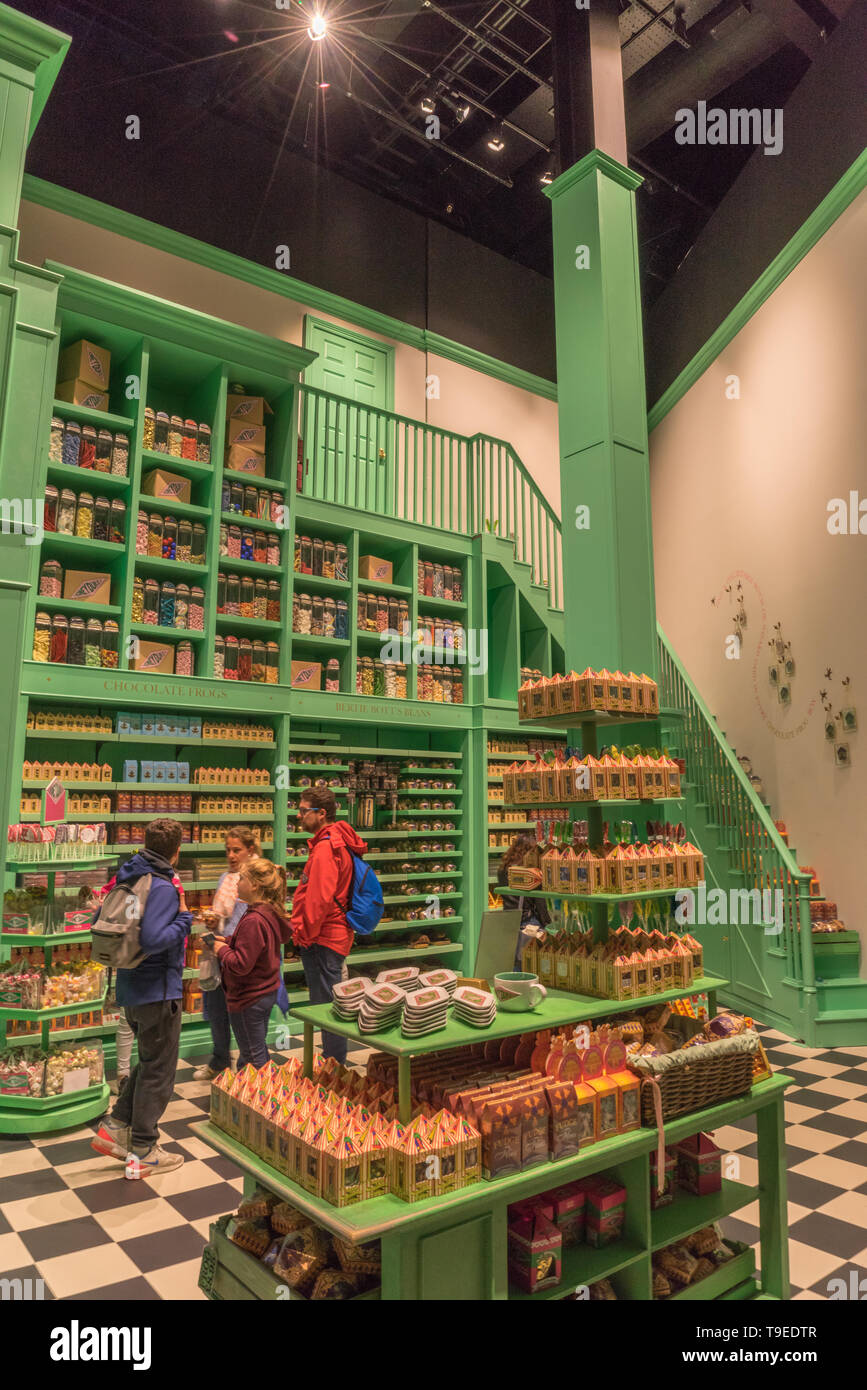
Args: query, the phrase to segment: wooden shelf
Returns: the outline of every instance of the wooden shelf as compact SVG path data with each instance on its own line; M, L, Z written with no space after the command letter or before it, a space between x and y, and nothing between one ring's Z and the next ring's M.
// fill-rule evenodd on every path
M47 467L47 478L61 487L77 488L81 491L92 492L94 496L102 493L120 495L129 492L132 483L128 476L103 473L73 465L49 461Z
M67 613L72 613L85 619L92 616L101 618L105 617L117 619L121 616L122 609L119 605L84 602L80 600L57 598L49 598L39 595L36 600L37 609Z
M191 564L158 556L134 554L135 568L143 573L175 579L179 582L194 585L206 579L210 571L208 565Z
M92 425L131 436L135 428L135 422L133 418L101 411L54 399L52 407L53 415L80 423Z
M154 511L175 516L183 517L206 524L210 522L212 514L210 508L183 502L174 499L153 497L141 493L139 500L139 508L148 511Z
M240 483L245 486L253 486L271 491L278 491L285 492L288 484L276 478L231 470L224 467L222 471L222 477L230 482ZM247 517L247 521L252 520Z
M147 625L142 623L130 623L130 632L148 640L151 636L158 640L188 640L194 643L203 643L206 635L202 630L196 630Z
M267 519L246 517L239 513L228 511L221 511L220 516L221 522L227 525L236 525L243 529L252 529L281 534L287 534L287 528ZM220 556L221 561L227 558Z
M157 468L180 475L194 482L200 480L213 478L215 470L213 463L205 464L195 460L182 458L175 455L142 448L141 453L141 469L142 475ZM143 491L140 496L140 504L145 508L151 500Z
M275 579L279 582L282 578L283 566L255 560L230 558L226 556L220 555L218 561L218 566L221 573L226 574L249 574L258 577Z

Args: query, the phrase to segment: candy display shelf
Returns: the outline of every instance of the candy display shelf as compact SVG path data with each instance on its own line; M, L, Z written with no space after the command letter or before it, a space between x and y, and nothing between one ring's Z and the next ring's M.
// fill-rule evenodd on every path
M339 731L339 741L314 742L302 734L290 735L289 760L292 782L287 790L293 800L301 798L307 789L297 782L301 772L313 781L341 776L341 785L331 788L337 796L345 800L350 759L361 763L379 758L398 764L397 799L451 800L459 804L452 809L395 811L397 818L416 821L451 820L456 828L449 831L408 831L387 825L393 813L389 805L375 808L376 827L358 827L358 835L372 846L370 861L383 882L385 911L404 906L411 910L427 903L433 891L425 891L425 881L454 884L452 892L438 891L435 896L460 908L468 892L463 856L464 834L462 812L463 800L464 736L458 731L437 738L445 747L398 747L391 741L384 747L360 742L358 725L336 723L330 727ZM369 969L387 964L416 961L421 957L447 956L446 965L468 957L465 930L467 915L459 910L454 916L382 922L368 941L391 934L424 935L437 930L453 939L420 947L397 945L377 947L357 945L347 958L350 969ZM299 853L308 837L304 831L289 830L286 836L290 895L298 883L306 855ZM459 846L456 850L424 851L417 855L410 849L390 849L389 842L445 841ZM452 788L404 788L401 783L420 779L457 782ZM429 860L450 861L454 855L456 868L429 871ZM391 884L410 883L417 891L407 895L388 891ZM286 974L297 980L301 967L296 962L286 966ZM304 756L339 759L336 763L298 761ZM296 582L302 587L309 576L295 574ZM438 768L436 761L452 762L452 768ZM359 578L358 585L364 590L368 581ZM392 872L385 871L390 858L393 862ZM290 1027L299 1025L290 1018Z
M101 1084L54 1096L41 1097L0 1095L0 1134L24 1134L77 1127L102 1114L108 1106L109 1086ZM44 1009L0 1008L0 1050L33 1042L44 1049L53 1044L88 1034L95 1037L102 1027L50 1029L50 1021L98 1011L104 1007L106 996L99 997ZM9 947L43 948L46 968L50 968L54 948L90 939L89 929L75 932L34 935L6 932L0 933L0 959L9 960ZM41 1024L39 1032L25 1035L8 1035L8 1024L13 1021Z
M71 1004L61 1005L43 1009L7 1008L0 1007L0 1020L8 1021L12 1019L31 1022L45 1022L52 1019L90 1012L94 1012L103 1007L107 996L103 995Z
M692 981L691 985L632 1000L612 1000L552 990L532 1011L516 1013L501 1011L487 1028L481 1029L452 1018L445 1028L416 1039L403 1038L399 1026L373 1033L362 1033L357 1023L336 1018L330 1004L293 1007L292 1013L303 1022L305 1067L309 1070L312 1064L314 1031L323 1029L348 1038L358 1045L393 1054L399 1058L398 1106L401 1123L407 1123L411 1116L410 1083L410 1058L482 1041L502 1039L533 1029L555 1029L569 1024L604 1018L636 1007L647 1008L696 994L708 993L710 1016L716 1012L716 995L729 981L713 976L701 976Z
M548 714L535 718L520 718L521 729L531 730L539 727L576 729L591 725L603 729L619 726L632 725L643 727L656 724L662 719L678 719L682 717L681 711L668 707L660 707L658 712L651 714L640 714L633 712L609 712L602 710L588 710L570 713Z
M728 1262L690 1293L696 1300L720 1297L788 1297L787 1223L782 1099L793 1078L777 1074L755 1085L747 1095L688 1115L664 1127L667 1145L700 1130L711 1131L755 1113L759 1148L759 1185L726 1184L714 1200L679 1193L672 1207L650 1211L650 1157L660 1143L656 1128L645 1128L594 1143L573 1156L490 1181L483 1180L449 1194L406 1204L391 1193L340 1209L312 1195L207 1120L194 1128L201 1139L234 1161L245 1175L245 1193L258 1183L310 1217L317 1224L351 1244L382 1240L382 1299L393 1301L546 1301L567 1298L581 1286L610 1277L620 1300L651 1300L651 1255L663 1230L674 1239L706 1224L710 1212L727 1215L759 1199L760 1209L762 1285L759 1296L750 1258ZM612 1174L628 1189L623 1238L598 1250L583 1244L564 1250L561 1284L530 1296L509 1284L507 1261L507 1209L509 1204L598 1173Z

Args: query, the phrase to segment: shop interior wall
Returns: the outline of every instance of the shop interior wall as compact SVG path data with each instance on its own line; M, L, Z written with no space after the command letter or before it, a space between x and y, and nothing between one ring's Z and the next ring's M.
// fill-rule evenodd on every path
M857 198L651 434L650 447L657 604L661 624L713 715L739 752L750 756L776 817L785 820L800 863L817 869L825 896L836 901L847 927L867 933L863 908L863 841L867 815L867 649L864 638L867 597L867 399L863 385L867 379L867 191ZM834 711L855 707L861 729L839 741L849 744L851 766L835 766L833 746L824 737L823 690ZM769 680L772 629L778 622L795 662L790 705L781 704ZM850 500L850 492L863 500L863 534L829 534L831 499ZM738 592L740 582L747 616L739 660L730 657Z
M20 214L20 256L35 266L51 259L299 345L303 344L303 321L305 313L340 324L343 320L288 298L33 203L23 201ZM549 501L559 510L557 404L466 366L395 341L395 411L404 415L464 434L487 433L511 444ZM441 319L434 331L445 332ZM348 322L344 327L361 332ZM460 326L456 318L448 326Z

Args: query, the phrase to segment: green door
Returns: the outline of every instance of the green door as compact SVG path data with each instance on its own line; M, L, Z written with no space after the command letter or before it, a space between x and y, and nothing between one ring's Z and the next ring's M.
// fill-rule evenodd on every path
M329 394L327 398L315 393L305 394L304 431L306 467L304 491L322 499L391 515L393 460L390 446L394 433L388 414L393 404L393 348L369 338L309 316L305 317L305 346L320 354L305 372L305 385Z

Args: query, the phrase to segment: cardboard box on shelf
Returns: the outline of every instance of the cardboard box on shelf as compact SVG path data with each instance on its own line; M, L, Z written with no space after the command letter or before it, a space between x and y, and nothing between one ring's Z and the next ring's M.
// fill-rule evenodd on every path
M360 556L359 563L359 577L382 583L393 583L393 564L381 558L370 555Z
M76 379L90 387L107 393L109 387L111 356L110 350L99 346L83 338L71 344L59 354L57 368L57 381L68 382Z
M157 468L143 475L141 482L141 491L144 495L159 498L166 498L185 503L189 503L191 499L191 484L188 479L161 468Z
M139 640L136 655L132 657L130 664L131 668L138 671L146 671L150 674L174 674L175 647L168 643ZM142 767L142 781L149 780L144 774L144 763Z
M232 444L227 447L225 455L225 467L228 471L263 477L265 476L265 458L263 454L244 444Z
M290 684L292 688L321 690L322 667L321 663L292 660L291 665L291 675Z
M247 420L234 418L228 420L228 435L227 442L229 446L238 445L255 452L264 454L266 445L266 426L262 424L256 424Z
M107 392L101 391L80 379L74 378L57 384L55 388L55 399L75 405L104 412L108 411L109 399Z
M274 414L264 397L229 393L227 397L227 407L226 414L227 420L241 420L249 424L263 425L265 413Z
M83 603L102 604L110 604L111 576L107 573L72 570L66 570L64 574L63 595L64 599L73 599Z

